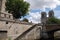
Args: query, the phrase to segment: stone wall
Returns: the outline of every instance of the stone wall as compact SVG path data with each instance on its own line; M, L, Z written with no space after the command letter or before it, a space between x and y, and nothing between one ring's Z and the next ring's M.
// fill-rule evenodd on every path
M0 19L0 40L8 40L7 37L7 26L6 21L4 21Z
M31 26L35 24L25 22L21 22L16 20L9 19L11 20L7 19L5 19L1 17L0 20L0 31L7 31L7 35L5 35L9 37L7 38L11 38L13 40L20 35L25 31L29 29L31 27L33 27Z
M35 25L36 26L31 26L33 27L29 29L17 38L14 40L36 40L40 39L40 38L41 26Z
M49 34L53 33L54 38L60 38L60 24L47 24L45 25L46 29L46 33L47 32L51 33ZM52 36L52 35L51 34L51 36Z
M10 22L8 25L9 26L8 31L8 37L12 38L12 40L13 40L19 36L20 35L31 27L33 26L31 25L25 24L13 23Z
M1 31L0 29L0 40L7 40L7 31Z

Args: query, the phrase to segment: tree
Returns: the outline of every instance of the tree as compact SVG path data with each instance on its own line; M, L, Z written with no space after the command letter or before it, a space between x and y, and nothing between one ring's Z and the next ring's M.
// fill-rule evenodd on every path
M28 19L24 18L23 21L28 22Z
M29 10L29 5L31 5L23 0L7 0L5 4L6 8L6 12L7 11L12 14L14 18L19 19L17 18L21 18L21 16L23 16L27 15L27 13Z
M56 17L52 17L47 20L47 24L60 24L60 19L54 18Z

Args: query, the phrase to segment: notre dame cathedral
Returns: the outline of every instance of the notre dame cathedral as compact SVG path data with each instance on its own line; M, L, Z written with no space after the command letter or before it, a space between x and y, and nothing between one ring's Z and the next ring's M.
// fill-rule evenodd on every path
M41 12L41 23L46 23L46 22L49 18L54 17L54 11L52 10L48 12L48 18L46 12Z

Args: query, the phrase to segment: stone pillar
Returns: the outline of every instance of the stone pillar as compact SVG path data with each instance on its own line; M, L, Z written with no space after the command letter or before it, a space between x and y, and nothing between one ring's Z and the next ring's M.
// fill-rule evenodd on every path
M5 12L5 4L6 0L2 0L1 12Z
M54 40L54 32L48 32L49 39Z
M43 22L41 33L41 40L44 40L48 38L48 35L46 31L46 27L44 23Z
M2 1L3 0L0 0L0 10L1 12Z

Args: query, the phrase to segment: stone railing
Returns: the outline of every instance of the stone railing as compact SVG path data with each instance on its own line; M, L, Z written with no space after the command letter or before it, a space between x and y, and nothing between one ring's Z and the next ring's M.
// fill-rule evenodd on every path
M12 21L13 17L12 14L0 12L0 18L7 19L11 19Z
M20 35L14 40L36 40L40 39L40 33L41 27L37 25L33 25L33 26Z
M33 23L25 22L21 22L21 21L17 19L13 19L13 18L12 14L0 12L0 21L4 21L16 23L25 24L29 24L29 25Z
M60 24L46 24L45 27L46 27L46 31L48 31L59 30L60 28Z

